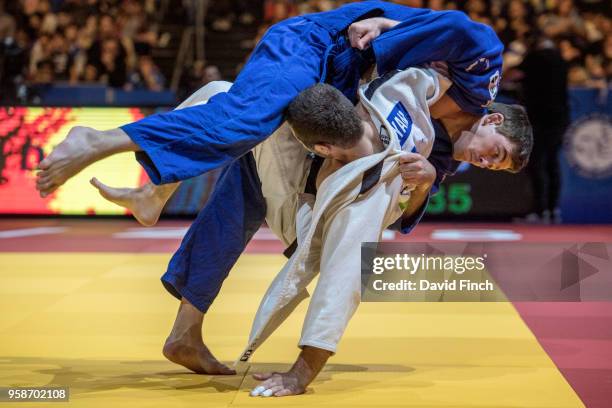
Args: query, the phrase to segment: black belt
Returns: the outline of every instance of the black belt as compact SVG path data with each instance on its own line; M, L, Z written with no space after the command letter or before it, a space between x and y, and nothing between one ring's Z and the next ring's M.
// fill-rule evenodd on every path
M316 184L317 177L323 162L324 158L315 155L312 160L304 191L304 193L311 194L316 196L317 191ZM289 258L293 255L297 248L297 239L295 239L289 247L284 250L283 255Z
M383 160L371 168L364 172L363 178L359 195L366 193L377 184L380 180L381 175L384 163ZM317 177L324 159L318 156L315 156L312 161L304 192L310 194L316 195L317 191L316 184ZM283 255L290 258L297 249L297 239L295 239L290 246L284 250Z

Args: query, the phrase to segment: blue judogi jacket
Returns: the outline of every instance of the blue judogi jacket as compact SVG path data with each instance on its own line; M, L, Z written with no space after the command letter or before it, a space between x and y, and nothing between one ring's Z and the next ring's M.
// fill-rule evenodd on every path
M495 98L501 73L503 45L492 28L486 25L472 21L464 13L457 11L435 11L428 9L416 9L385 2L373 1L365 1L346 5L338 9L326 12L304 15L303 17L323 26L334 33L342 33L355 21L373 17L383 17L402 22L376 39L372 42L373 59L381 76L395 69L404 69L429 63L435 61L443 61L449 65L450 79L455 85L446 93L451 96L464 111L479 115L487 112L486 108ZM336 58L333 74L338 75L346 71L347 59L351 62L351 57L341 53ZM349 47L342 52L347 54L360 52Z
M479 114L485 113L487 105L494 99L501 71L503 46L490 27L472 21L462 12L417 9L379 1L366 1L346 5L335 10L292 18L271 27L254 50L249 60L229 91L215 96L207 104L150 116L122 128L142 150L136 156L155 184L184 180L225 165L246 153L276 130L283 121L284 110L301 91L318 82L326 81L339 89L350 99L355 100L359 77L375 62L379 74L437 61L444 61L448 67L448 75L454 84L447 92L464 111ZM397 26L376 38L369 49L363 52L351 48L345 34L352 21L379 16L401 21Z

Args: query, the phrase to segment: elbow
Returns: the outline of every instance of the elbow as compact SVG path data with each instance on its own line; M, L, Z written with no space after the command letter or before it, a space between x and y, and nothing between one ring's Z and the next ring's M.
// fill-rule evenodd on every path
M498 46L503 47L493 28L485 24L474 21L469 18L468 15L460 11L447 11L445 16L451 35L455 38L463 40L464 44L478 47L479 48L484 46L487 49L496 49Z
M474 27L477 23L471 20L464 12L452 10L445 12L445 18L447 21L447 25L452 34L462 36L468 36L472 34Z

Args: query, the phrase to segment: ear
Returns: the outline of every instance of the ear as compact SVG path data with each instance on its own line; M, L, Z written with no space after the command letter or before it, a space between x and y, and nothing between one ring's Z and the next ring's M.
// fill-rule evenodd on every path
M316 143L314 146L314 151L319 155L325 157L329 156L331 152L331 146L327 143Z
M483 121L483 125L487 125L492 124L496 126L500 126L504 121L504 117L502 113L496 112L497 113L493 113L486 115Z

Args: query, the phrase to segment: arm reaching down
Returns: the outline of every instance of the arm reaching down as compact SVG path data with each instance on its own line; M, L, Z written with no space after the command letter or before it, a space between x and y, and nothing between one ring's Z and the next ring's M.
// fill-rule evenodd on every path
M377 242L390 219L395 220L389 213L389 209L397 206L396 198L391 191L399 191L401 181L397 178L391 178L388 183L379 183L366 193L367 195L332 214L326 215L320 260L320 275L306 315L299 344L300 347L309 346L335 352L338 344L361 299L361 242Z

